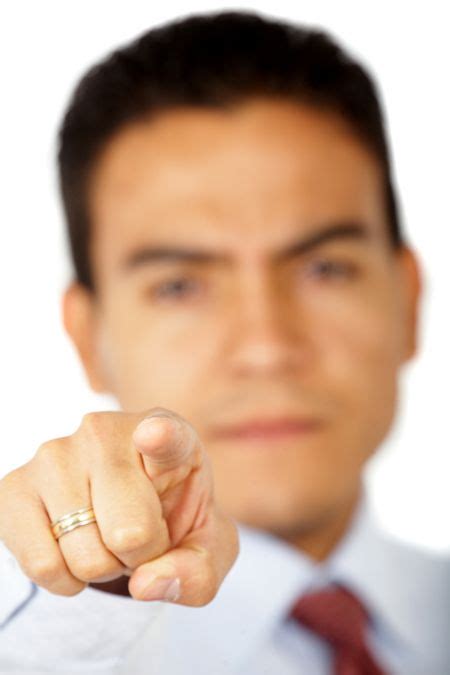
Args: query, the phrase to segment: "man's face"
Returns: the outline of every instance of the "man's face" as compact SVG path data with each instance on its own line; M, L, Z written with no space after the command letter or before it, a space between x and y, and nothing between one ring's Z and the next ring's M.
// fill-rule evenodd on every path
M91 181L92 259L98 295L95 303L81 299L77 311L90 311L90 353L83 358L93 388L112 392L124 411L142 411L157 405L170 408L188 419L197 430L213 462L218 503L238 521L284 534L310 527L355 498L363 464L386 435L394 415L398 368L414 351L414 304L405 253L394 253L390 247L380 166L364 144L334 115L285 101L256 99L231 111L179 109L122 129L106 146Z

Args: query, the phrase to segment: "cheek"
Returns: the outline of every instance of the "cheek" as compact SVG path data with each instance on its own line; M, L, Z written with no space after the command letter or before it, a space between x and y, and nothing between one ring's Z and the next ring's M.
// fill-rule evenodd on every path
M336 307L325 314L317 333L323 373L331 389L330 398L337 403L337 421L342 414L346 420L351 419L352 423L345 422L341 428L346 427L348 434L364 442L363 447L371 446L373 450L384 436L392 420L396 405L398 368L400 364L400 336L395 304L387 289L369 299L362 297L357 301Z
M204 379L203 374L210 363L215 342L213 338L213 327L208 328L203 321L193 321L191 317L181 315L145 316L142 308L133 313L128 309L126 321L113 320L109 321L106 353L111 375L110 379L116 397L125 411L141 411L154 406L168 407L185 416L192 416L193 412L192 407L200 381Z

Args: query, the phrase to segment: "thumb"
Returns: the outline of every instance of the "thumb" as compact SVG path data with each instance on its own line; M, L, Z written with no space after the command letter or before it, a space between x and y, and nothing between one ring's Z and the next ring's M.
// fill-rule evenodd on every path
M173 411L158 407L149 411L136 427L132 435L132 439L138 451L142 456L144 467L148 475L152 480L162 476L168 478L168 474L172 474L172 481L163 480L164 486L178 482L188 475L192 469L198 467L202 460L202 448L199 437L190 423Z
M202 606L210 602L216 595L220 586L239 553L239 538L236 523L215 508L203 527L188 534L178 547L170 550L161 556L141 565L133 571L128 585L131 596L137 600L165 600L188 606Z

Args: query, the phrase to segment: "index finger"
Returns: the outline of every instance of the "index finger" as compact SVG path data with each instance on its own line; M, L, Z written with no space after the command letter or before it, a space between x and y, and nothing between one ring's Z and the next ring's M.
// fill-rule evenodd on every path
M196 431L189 422L173 411L160 407L152 409L145 418L139 422L132 435L132 439L137 449L141 455L145 471L152 481L158 493L182 481L190 474L192 470L200 467L203 460L203 447Z

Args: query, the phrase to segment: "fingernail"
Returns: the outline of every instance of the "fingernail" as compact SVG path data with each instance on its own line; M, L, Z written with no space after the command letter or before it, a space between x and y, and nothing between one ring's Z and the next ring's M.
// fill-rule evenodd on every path
M176 601L180 596L180 588L181 586L179 578L156 577L152 582L152 583L145 588L142 594L142 600L151 600Z

